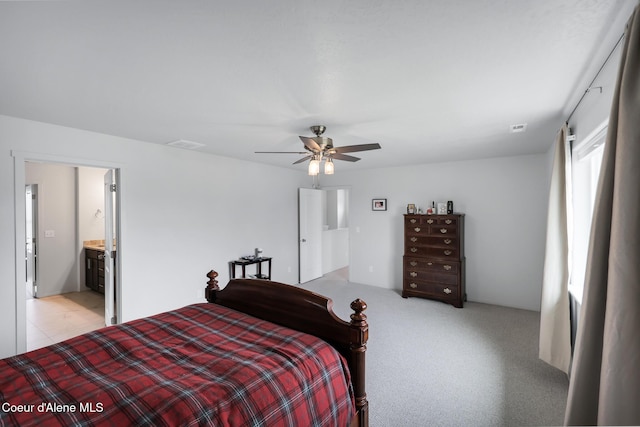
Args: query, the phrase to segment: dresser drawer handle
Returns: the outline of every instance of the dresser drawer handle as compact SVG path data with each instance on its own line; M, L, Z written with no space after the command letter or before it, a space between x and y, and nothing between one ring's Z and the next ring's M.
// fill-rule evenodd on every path
M427 222L429 224L433 224L434 221L432 219L428 219Z
M440 231L442 234L446 234L447 233L447 229L443 228L441 228Z
M417 232L420 232L421 228L419 227L417 227L413 229Z
M450 250L445 250L444 252L445 256L446 254L447 256L452 254L452 251Z
M431 262L427 262L428 267L429 266L432 266L434 264Z
M446 220L445 221L446 224L451 224L452 222L452 220L450 219L448 219Z
M416 242L418 240L417 237L413 236L415 237L411 237L411 242Z
M413 219L410 219L410 221L412 224L416 223L416 219L415 218L411 218Z
M447 271L450 271L452 268L452 266L450 265L443 265L443 269Z
M416 277L418 276L418 273L414 272L410 272L410 276L415 278Z
M451 244L452 240L450 239L444 239L444 243L448 245L449 244Z
M410 264L410 265L414 267L418 265L419 264L415 261L411 261Z
M409 286L414 289L417 288L417 284L413 283L409 283L411 284Z
M411 246L410 251L414 253L417 252L418 249L414 247L412 247Z
M442 291L447 294L451 294L452 293L451 289L447 288L446 288Z

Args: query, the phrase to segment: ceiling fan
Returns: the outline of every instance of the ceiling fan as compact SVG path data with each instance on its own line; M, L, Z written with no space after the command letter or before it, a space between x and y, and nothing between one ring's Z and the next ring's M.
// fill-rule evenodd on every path
M256 151L256 153L281 153L306 154L306 156L294 162L293 164L301 163L310 159L309 170L309 175L317 175L319 171L319 166L322 159L325 158L325 174L333 174L333 160L341 160L353 162L360 160L360 158L344 154L354 152L381 149L380 144L376 143L334 147L332 138L322 136L326 128L324 125L316 125L309 128L317 136L311 137L299 136L304 145L306 152L268 151Z

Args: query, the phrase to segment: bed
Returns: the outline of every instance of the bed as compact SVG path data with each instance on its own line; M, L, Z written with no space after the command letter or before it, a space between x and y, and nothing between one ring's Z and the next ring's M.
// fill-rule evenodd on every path
M175 310L94 331L48 347L0 360L0 425L115 425L158 426L162 425L269 426L291 425L320 426L368 426L368 403L365 390L365 356L368 333L364 301L356 300L351 303L352 312L349 323L334 315L331 299L297 287L271 281L252 279L233 279L222 290L218 285L216 271L207 273L206 303L194 304Z

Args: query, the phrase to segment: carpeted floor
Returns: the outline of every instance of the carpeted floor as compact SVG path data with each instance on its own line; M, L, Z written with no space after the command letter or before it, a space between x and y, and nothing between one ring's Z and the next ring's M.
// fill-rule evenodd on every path
M398 291L347 282L344 270L323 277L300 286L333 298L335 313L348 321L350 302L358 297L366 301L370 331L367 355L367 393L370 404L370 426L539 426L562 425L568 387L566 375L538 359L539 313L528 311L470 302L462 310L439 302L416 298L403 299Z

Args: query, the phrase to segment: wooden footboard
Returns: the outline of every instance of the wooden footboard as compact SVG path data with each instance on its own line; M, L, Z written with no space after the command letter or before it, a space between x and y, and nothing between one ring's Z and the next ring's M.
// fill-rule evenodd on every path
M352 379L357 413L350 425L368 427L368 403L365 388L365 356L368 337L368 326L364 312L367 306L365 302L359 299L352 302L351 307L354 312L350 315L351 321L347 322L337 317L333 311L333 303L331 299L301 288L272 281L252 279L232 279L223 290L219 288L217 279L218 273L212 270L207 274L208 280L205 295L209 302L225 306L280 325L316 336L326 341L336 348L347 359Z

